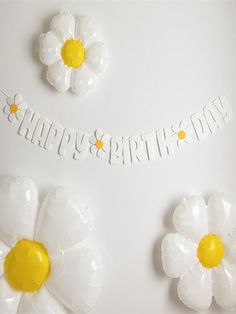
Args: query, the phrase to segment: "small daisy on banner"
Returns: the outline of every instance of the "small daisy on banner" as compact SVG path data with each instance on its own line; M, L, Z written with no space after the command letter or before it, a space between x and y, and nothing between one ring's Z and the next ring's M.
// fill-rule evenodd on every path
M94 133L94 135L90 137L90 143L91 145L90 150L91 154L95 155L99 158L103 158L109 151L110 147L110 137L101 130L96 130Z
M9 122L13 123L17 120L21 120L23 117L25 112L28 107L27 103L23 101L23 97L19 94L16 94L13 98L9 97L6 98L7 105L4 106L3 110L4 114L8 115L8 118Z
M185 120L181 120L180 123L172 126L172 130L174 134L175 138L176 136L177 145L179 148L186 144L191 143L192 141L192 128L190 124Z

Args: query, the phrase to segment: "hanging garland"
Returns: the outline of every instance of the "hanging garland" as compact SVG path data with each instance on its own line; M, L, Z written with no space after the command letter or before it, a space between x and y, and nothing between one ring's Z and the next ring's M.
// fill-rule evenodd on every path
M215 134L217 130L222 128L231 118L231 109L226 96L219 97L209 104L205 105L202 110L193 114L187 119L182 120L178 123L148 133L142 134L123 136L111 136L99 129L94 131L92 135L86 132L65 127L34 111L23 99L21 95L17 94L12 98L7 96L2 90L2 92L6 97L7 104L4 106L3 111L7 116L10 123L19 122L18 134L32 143L46 150L56 150L61 157L70 154L74 160L82 161L87 157L89 153L99 158L106 158L113 165L124 165L139 162L150 161L166 157L173 154L175 151L192 142L201 141L206 138L211 134Z

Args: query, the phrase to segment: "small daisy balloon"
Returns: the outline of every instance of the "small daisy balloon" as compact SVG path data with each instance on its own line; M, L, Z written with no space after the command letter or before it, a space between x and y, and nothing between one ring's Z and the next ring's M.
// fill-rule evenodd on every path
M215 193L208 199L208 204L199 196L192 196L184 198L176 209L173 216L173 221L176 233L167 234L163 240L162 245L162 261L164 270L167 276L174 278L180 278L178 285L178 296L185 305L197 311L208 310L211 304L213 295L217 304L222 308L226 310L231 310L236 308L236 207L228 197L221 193Z
M63 12L58 15L54 16L51 22L51 30L45 34L41 34L40 39L39 55L42 63L48 66L47 74L47 78L50 84L56 88L60 92L64 92L71 88L73 92L80 95L84 95L91 91L96 86L96 76L102 72L103 72L107 62L107 52L104 44L100 41L98 28L96 24L87 16L74 17L73 15L67 12Z
M38 193L35 185L32 180L22 177L5 177L0 182L0 259L1 263L0 298L0 313L13 313L58 314L88 312L94 305L100 292L102 280L102 263L100 255L95 251L77 244L86 237L93 227L93 218L89 209L79 201L76 195L67 188L59 187L47 195L39 211L38 208Z

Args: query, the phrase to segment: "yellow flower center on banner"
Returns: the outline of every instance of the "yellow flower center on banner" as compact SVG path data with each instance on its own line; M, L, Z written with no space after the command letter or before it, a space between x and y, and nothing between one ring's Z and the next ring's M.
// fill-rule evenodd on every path
M85 58L85 50L83 45L81 41L73 39L68 39L64 44L61 50L61 55L65 65L69 67L77 68L78 67L82 64Z
M221 262L223 258L224 254L224 248L223 244L221 240L217 235L213 234L209 234L205 236L204 236L199 243L197 251L197 255L199 260L204 267L209 268L217 267Z
M97 149L102 149L104 145L103 141L101 140L97 140L95 146L96 144Z
M18 112L18 105L14 103L10 105L10 111L11 113L15 113Z
M39 289L47 278L50 272L50 260L45 247L41 243L34 241L23 239L24 240L19 240L9 253L6 256L4 265L5 269L5 274L8 281L11 286L16 289L20 291L29 292L33 292Z
M186 132L184 130L180 130L178 133L178 137L180 140L184 140L186 137Z

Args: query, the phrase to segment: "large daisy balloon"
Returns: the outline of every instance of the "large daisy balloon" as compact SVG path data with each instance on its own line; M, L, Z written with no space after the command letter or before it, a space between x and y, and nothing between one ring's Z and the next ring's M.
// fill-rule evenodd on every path
M65 187L59 187L47 195L39 211L38 210L38 195L36 187L31 180L23 177L6 177L0 181L0 259L1 263L0 296L0 313L6 313L62 314L70 312L87 312L93 307L99 294L102 278L102 263L99 254L92 250L77 245L92 230L93 220L89 209L78 200L75 194Z
M103 71L107 61L107 53L104 45L99 39L99 34L98 29L94 22L87 16L82 16L75 18L72 14L63 12L58 15L54 16L51 22L51 30L45 34L41 34L40 39L40 47L39 51L41 62L48 66L47 74L47 78L50 84L54 86L59 92L64 92L71 88L74 93L81 95L86 94L94 88L96 83L96 75Z
M209 199L208 204L199 196L191 196L183 199L179 206L175 210L173 218L174 225L177 232L173 233L167 234L162 243L162 261L165 272L169 277L176 278L180 278L178 285L178 295L184 304L197 311L206 310L210 307L213 295L217 304L224 309L229 310L234 309L236 305L236 207L232 203L228 197L220 193L215 193Z

